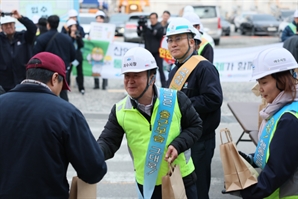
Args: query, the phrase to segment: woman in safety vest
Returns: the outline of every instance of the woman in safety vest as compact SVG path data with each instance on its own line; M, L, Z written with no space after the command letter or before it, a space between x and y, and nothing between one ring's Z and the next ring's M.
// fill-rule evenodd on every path
M253 165L257 166L263 170L258 177L258 183L240 191L243 199L259 199L263 198L276 199L298 199L298 94L297 77L294 69L298 67L297 63L290 52L283 48L270 48L261 52L253 62L253 69L252 78L257 80L260 86L260 92L263 98L267 101L268 105L259 112L263 120L259 130L259 138L255 154L246 155L240 152L243 157Z

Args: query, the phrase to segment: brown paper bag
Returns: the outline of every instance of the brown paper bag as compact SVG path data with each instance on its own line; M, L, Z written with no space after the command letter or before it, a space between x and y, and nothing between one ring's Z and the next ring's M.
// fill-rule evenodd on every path
M181 174L180 169L178 165L172 166L170 163L169 165L169 171L166 176L163 176L162 181L162 199L187 199L185 191L185 189Z
M238 152L234 142L233 143L232 138L230 132L227 128L220 130L221 145L220 146L220 154L222 162L224 174L225 186L226 191L234 191L243 189L248 187L256 183L257 183L257 176L250 171L254 168L248 166ZM224 132L228 141L229 142L223 143L222 138L222 137L222 132Z
M71 185L69 199L96 199L97 195L97 184L89 184L83 181L76 176L74 177L73 177Z

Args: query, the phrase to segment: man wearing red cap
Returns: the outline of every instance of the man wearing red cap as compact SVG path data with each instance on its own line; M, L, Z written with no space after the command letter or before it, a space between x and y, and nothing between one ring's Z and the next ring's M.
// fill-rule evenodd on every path
M91 132L89 127L82 113L70 103L58 97L62 89L69 89L66 78L64 61L56 55L46 52L42 52L37 54L28 61L26 75L26 79L20 84L5 94L0 96L0 144L1 148L0 153L0 178L6 182L0 184L0 198L63 198L68 199L69 195L69 188L66 173L70 162L76 171L79 178L90 184L96 183L100 181L106 173L107 169L103 153Z

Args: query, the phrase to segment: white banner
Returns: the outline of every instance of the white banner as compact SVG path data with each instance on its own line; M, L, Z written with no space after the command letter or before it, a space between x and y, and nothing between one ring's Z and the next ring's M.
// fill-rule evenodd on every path
M277 43L275 44L265 45L253 47L240 48L214 49L214 65L219 72L220 76L220 82L245 82L250 81L252 72L252 62L259 52L266 49L273 47L282 47L282 43Z
M105 61L101 75L104 78L123 78L122 74L121 73L122 62L122 58L127 51L131 48L136 47L145 47L143 46L145 45L136 43L120 42L114 42L109 45L109 47L106 56L109 59L105 59Z
M113 42L115 31L115 24L100 23L96 22L91 22L90 30L89 35L90 35L90 39L95 40L99 40Z
M252 61L259 52L265 49L273 47L282 47L282 43L273 44L253 47L241 48L232 48L214 49L214 65L220 73L220 82L246 82L250 81L252 72ZM130 48L139 46L143 47L142 44L123 42L112 42L109 46L106 56L102 72L101 73L102 77L107 78L124 78L121 74L122 58L127 50L131 49ZM168 76L167 71L165 71L166 79ZM157 74L157 81L159 81L159 74Z

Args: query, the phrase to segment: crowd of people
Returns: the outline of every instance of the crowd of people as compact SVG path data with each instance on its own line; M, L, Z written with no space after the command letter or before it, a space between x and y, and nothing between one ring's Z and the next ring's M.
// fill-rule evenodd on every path
M70 81L70 72L73 66L82 71L82 55L80 50L84 45L82 39L85 33L78 23L76 10L69 11L69 18L61 33L57 29L60 17L52 15L45 19L39 19L35 23L21 14L16 10L12 11L12 16L1 17L0 50L0 84L4 93L0 97L0 163L0 179L5 179L5 183L0 183L0 198L68 198L68 184L66 178L67 165L71 163L81 179L88 183L96 183L101 180L107 171L105 160L113 158L125 136L134 167L137 191L139 198L162 199L162 177L168 173L168 164L179 165L187 199L208 199L211 180L211 164L216 143L216 130L220 123L223 94L218 71L213 64L213 48L204 37L199 18L190 7L185 7L183 15L168 22L170 11L164 11L162 22L157 22L158 14L154 12L149 15L150 25L139 24L137 31L145 39L145 48L137 47L129 49L123 57L121 71L124 76L123 81L127 96L112 107L108 120L100 136L95 140L82 113L70 103L66 102ZM298 52L280 48L270 48L259 53L253 62L252 78L258 82L261 95L267 102L267 106L259 112L264 121L260 127L256 152L252 154L239 153L253 166L261 168L258 183L238 192L243 199L266 198L274 199L283 198L298 198L298 132L297 75L295 70L298 66L293 54ZM175 61L167 79L163 73L163 64L158 51L160 42L164 35L167 39L168 49ZM77 82L79 86L79 91L84 95L83 74L78 72ZM15 19L24 24L27 30L20 32L15 31ZM103 22L105 15L99 11L95 17L96 21ZM157 72L160 73L161 89L155 85ZM95 88L99 88L99 80L95 79ZM47 31L43 29L46 20Z

